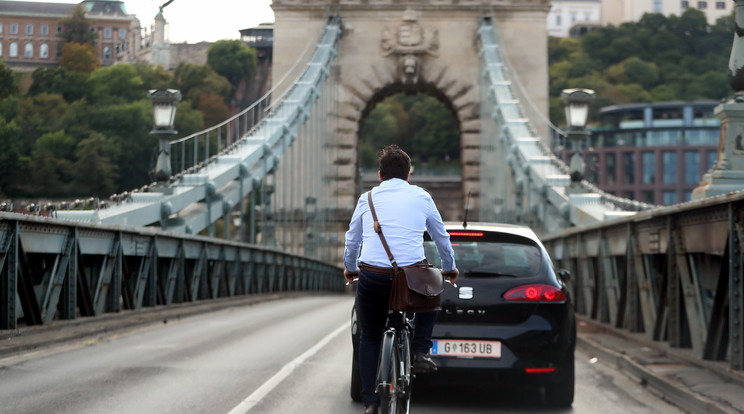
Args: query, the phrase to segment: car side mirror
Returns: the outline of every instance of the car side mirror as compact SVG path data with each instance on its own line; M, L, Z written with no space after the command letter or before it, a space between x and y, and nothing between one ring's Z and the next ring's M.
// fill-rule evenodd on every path
M569 282L571 278L571 274L568 270L564 269L560 269L556 271L557 276L565 283Z

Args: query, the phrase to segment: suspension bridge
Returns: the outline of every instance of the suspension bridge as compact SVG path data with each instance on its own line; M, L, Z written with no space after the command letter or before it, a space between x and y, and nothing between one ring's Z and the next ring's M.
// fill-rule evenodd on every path
M397 92L425 92L444 102L459 122L462 148L457 212L446 212L458 220L468 197L471 219L527 224L540 234L557 267L569 269L577 313L622 331L643 334L650 340L693 351L698 359L725 362L732 371L744 371L743 192L726 193L663 208L608 195L586 181L572 181L569 168L549 150L553 130L542 114L547 112L547 53L536 39L544 37L548 1L474 2L419 2L409 7L381 1L379 6L350 5L330 7L320 0L299 5L290 0L274 0L276 16L274 88L254 105L212 128L168 143L173 174L166 180L113 196L107 208L58 209L48 217L0 213L0 330L143 308L257 293L302 290L342 292L341 263L344 231L362 186L358 165L358 134L360 122L379 101Z

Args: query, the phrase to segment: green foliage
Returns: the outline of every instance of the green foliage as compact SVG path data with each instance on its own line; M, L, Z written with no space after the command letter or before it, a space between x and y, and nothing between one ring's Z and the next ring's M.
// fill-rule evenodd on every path
M13 121L7 122L4 118L0 116L0 196L4 196L10 194L16 181L22 177L21 170L21 163L20 158L21 154L20 147L22 132L21 128Z
M33 83L29 89L28 94L32 96L38 95L42 93L61 94L66 102L72 102L82 98L89 94L89 89L87 84L88 74L81 72L71 71L62 67L48 68L38 67L32 74Z
M143 85L147 90L154 89L167 89L172 88L173 80L173 75L169 72L162 68L162 66L157 66L141 63L135 63L133 66L142 81Z
M719 19L714 26L709 26L702 11L689 7L681 16L666 16L659 14L646 14L638 22L600 27L578 39L549 39L550 117L554 124L564 123L564 115L559 97L562 90L568 88L587 88L595 90L597 94L591 105L590 120L595 119L599 108L610 105L658 101L691 100L719 100L732 93L727 84L727 66L733 29L733 16Z
M18 87L16 77L12 70L5 65L4 61L0 58L0 99L4 99L17 93Z
M73 173L73 165L72 160L76 145L75 140L63 131L58 131L43 135L34 144L31 154L31 177L33 192L38 195L43 195L49 197L61 196L70 193L73 189L72 181Z
M92 73L88 81L92 103L100 104L130 102L146 98L147 92L144 87L144 83L134 67L130 65L115 65L101 68Z
M174 71L174 80L176 88L180 90L185 100L189 100L193 103L198 106L200 97L205 94L211 93L224 97L230 96L231 88L230 82L209 67L188 63L180 63Z
M93 45L70 42L62 46L62 51L59 60L60 66L71 71L80 72L85 74L89 74L95 70L101 65L93 49Z
M87 44L94 45L97 38L97 33L90 30L90 21L85 18L85 10L82 5L79 4L74 10L71 16L60 21L62 29L58 36L60 40L59 47L63 46L67 43L73 42L81 44Z
M207 65L230 82L234 90L243 78L252 78L256 68L257 60L257 54L256 50L249 47L240 40L219 40L210 46L207 52Z
M383 146L396 143L410 155L417 171L425 171L446 172L459 166L460 132L458 122L451 110L433 97L422 94L410 95L398 94L387 98L375 106L363 122L360 129L361 147L361 166L368 171L375 171L378 167L378 155Z
M75 184L74 189L79 196L96 196L102 198L107 197L115 191L115 181L118 176L117 167L112 161L110 155L115 151L113 145L102 134L94 133L89 137L79 142L75 152L76 160L73 167L73 175Z

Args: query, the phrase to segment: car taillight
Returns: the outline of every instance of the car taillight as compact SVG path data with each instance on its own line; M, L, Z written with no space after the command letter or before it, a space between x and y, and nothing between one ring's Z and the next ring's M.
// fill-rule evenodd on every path
M538 284L529 284L511 289L504 294L504 299L511 301L545 302L562 302L566 300L566 295L558 288L550 285Z
M481 232L460 231L453 231L449 232L450 236L461 237L483 237L485 233Z
M527 373L548 373L555 372L556 368L552 367L547 367L543 368L526 368L525 371Z

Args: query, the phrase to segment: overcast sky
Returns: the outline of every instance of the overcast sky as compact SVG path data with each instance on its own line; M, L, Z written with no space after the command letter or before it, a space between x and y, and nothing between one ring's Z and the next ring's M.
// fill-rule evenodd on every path
M222 39L239 39L239 30L256 26L261 23L274 21L274 15L270 5L272 0L175 0L164 9L164 16L169 25L169 38L172 43L208 41L212 42ZM158 11L159 6L168 0L123 0L128 13L136 15L143 27L150 27ZM74 0L29 0L35 2L78 3Z

